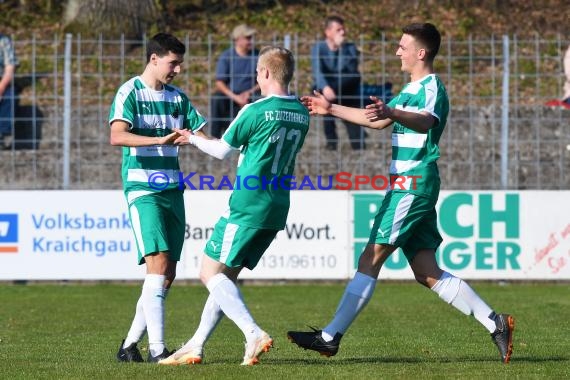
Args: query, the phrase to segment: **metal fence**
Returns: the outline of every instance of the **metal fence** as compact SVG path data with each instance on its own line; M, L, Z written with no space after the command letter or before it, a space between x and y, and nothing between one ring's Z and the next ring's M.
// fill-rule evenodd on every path
M570 42L561 38L546 40L540 38L522 39L511 36L481 40L472 38L464 40L444 39L436 63L436 69L446 85L451 100L451 113L440 145L442 156L439 162L443 189L568 189L570 185L570 110L543 106L548 99L560 98L564 79L562 64L563 52ZM0 153L0 167L4 176L0 189L120 189L120 148L110 146L107 119L110 105L118 86L131 77L140 74L144 68L146 41L93 39L80 36L34 36L27 40L13 39L20 62L15 81L19 91L19 101L13 139ZM352 151L342 123L337 125L341 141L337 151L326 150L321 117L315 117L298 161L296 175L333 175L341 171L371 176L388 173L391 139L388 131L370 131L365 151ZM188 34L184 39L187 49L183 70L174 83L186 91L196 108L208 118L210 95L213 91L216 57L232 42L210 36L204 39L191 39ZM362 84L380 85L391 81L394 94L410 79L400 69L399 58L395 56L398 40L383 36L378 40L355 39L361 53ZM296 34L255 41L258 47L268 44L285 45L295 53L297 69L291 90L298 95L311 91L310 48L317 40ZM235 173L235 161L221 162L185 146L181 151L182 170L218 176Z

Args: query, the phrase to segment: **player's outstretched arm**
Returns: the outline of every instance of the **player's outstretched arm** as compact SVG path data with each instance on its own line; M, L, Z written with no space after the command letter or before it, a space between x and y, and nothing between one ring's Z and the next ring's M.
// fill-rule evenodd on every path
M328 101L324 95L319 92L320 91L315 90L314 95L308 96L302 96L300 100L309 111L311 115L328 115L331 107L332 103Z
M314 95L310 96L303 96L301 99L302 103L308 108L311 115L331 115L356 124L375 129L382 129L389 125L392 121L378 120L379 119L370 120L367 116L367 110L363 109L344 106L332 103L327 100L324 95L317 91L314 91Z
M168 135L160 137L143 136L134 134L129 131L129 124L122 120L115 120L111 122L110 144L114 146L125 146L132 147L158 145L173 145L178 135L175 131Z
M184 129L173 129L180 136L176 139L176 143L180 144L180 140L184 139L205 153L221 160L227 158L235 152L239 150L232 147L223 140L213 139L209 139L203 134L195 134L188 130Z

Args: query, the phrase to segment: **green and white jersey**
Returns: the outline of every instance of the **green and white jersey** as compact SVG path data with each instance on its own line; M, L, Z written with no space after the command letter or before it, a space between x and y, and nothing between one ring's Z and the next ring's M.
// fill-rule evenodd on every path
M116 120L126 121L130 126L130 132L139 135L156 137L170 134L173 128L188 129L196 131L202 128L206 122L205 118L194 108L188 98L179 88L169 85L163 85L162 91L156 91L150 88L137 76L124 83L119 89L110 108L109 124ZM156 145L140 147L123 147L122 172L123 188L129 204L136 198L149 194L167 190L178 189L178 181L180 168L178 158L178 147L171 145ZM156 180L164 179L164 186L149 187L149 178L157 184Z
M392 159L390 169L390 175L393 180L395 176L401 177L396 179L403 185L393 184L393 191L402 191L437 199L440 188L440 180L437 161L440 156L438 143L444 129L449 111L449 102L446 90L440 78L433 73L419 80L407 84L398 95L389 103L389 107L411 112L418 112L427 111L437 119L435 125L426 133L418 133L397 122L393 123L392 140Z
M309 127L309 112L296 97L272 95L258 100L243 107L221 138L233 148L241 148L237 171L236 181L229 203L229 215L225 215L229 222L247 227L282 230L285 226L290 204L290 185L294 170L296 156L303 144Z

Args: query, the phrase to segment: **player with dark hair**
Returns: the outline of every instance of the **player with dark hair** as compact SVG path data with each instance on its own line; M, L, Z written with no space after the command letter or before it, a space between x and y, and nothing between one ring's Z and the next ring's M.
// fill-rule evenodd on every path
M149 350L148 362L156 362L170 355L164 343L164 301L175 277L177 263L180 259L184 239L185 223L185 212L183 194L177 181L179 172L178 149L174 142L178 135L173 129L192 129L195 133L202 134L200 130L206 122L204 118L192 105L186 95L179 88L169 85L180 71L186 47L175 37L169 34L159 33L150 39L147 46L147 65L142 74L129 80L120 87L111 106L109 121L111 127L110 144L123 147L122 172L123 186L128 205L130 219L138 251L138 263L146 265L146 275L131 327L117 354L117 360L124 362L143 362L137 344L148 331ZM167 175L170 180L162 186L151 186L153 177L158 173Z
M291 331L287 333L290 340L303 348L313 350L327 356L335 355L338 351L341 338L372 297L382 265L396 249L401 248L408 261L417 281L437 293L439 297L465 314L474 316L491 334L491 338L498 347L502 361L508 363L512 353L512 335L514 327L514 318L507 314L496 314L473 290L466 282L441 269L435 258L435 253L442 240L437 225L436 205L440 189L440 179L436 162L440 155L438 144L446 123L449 110L449 101L444 85L434 72L433 61L438 52L441 39L440 34L434 25L427 23L415 23L405 27L396 54L401 59L401 70L410 74L411 82L405 85L399 95L387 104L375 97L371 97L373 103L362 109L347 107L329 102L320 92L301 98L313 114L332 115L369 128L380 130L392 125L392 160L390 170L390 177L409 178L404 189L398 187L388 191L376 216L367 246L360 257L356 274L348 284L332 321L323 329L309 332Z

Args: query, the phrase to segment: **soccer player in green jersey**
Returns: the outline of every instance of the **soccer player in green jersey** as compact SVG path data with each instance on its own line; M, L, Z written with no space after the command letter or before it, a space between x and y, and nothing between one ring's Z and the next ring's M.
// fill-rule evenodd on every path
M174 354L159 364L196 364L202 361L204 344L224 314L241 329L246 339L245 353L242 365L256 365L260 354L268 351L274 340L257 325L247 308L236 283L239 274L243 268L254 269L260 259L279 231L285 227L290 201L290 191L286 179L292 177L296 156L302 146L309 127L309 112L297 98L289 94L288 87L294 73L294 58L289 50L279 47L266 47L261 50L257 64L257 79L263 98L244 106L230 125L220 140L208 140L192 134L188 131L180 131L182 141L188 141L203 151L218 158L225 158L233 151L240 151L236 183L229 201L229 209L217 222L212 236L206 245L202 259L200 278L210 292L204 308L199 326L192 338ZM238 186L238 181L247 177L246 181Z
M123 146L122 172L123 186L128 205L130 219L138 251L138 263L146 265L146 275L131 327L117 354L117 360L124 362L143 362L137 344L147 331L149 346L148 362L156 362L170 355L164 343L164 300L176 274L176 265L180 258L184 240L185 220L183 193L177 181L179 172L178 147L174 142L178 135L173 129L191 129L199 135L206 121L192 105L186 95L179 89L169 84L180 71L186 47L172 35L160 33L149 39L147 47L147 66L142 74L129 80L120 87L111 106L109 121L111 145Z
M449 108L448 96L440 78L434 73L433 62L439 49L441 38L437 29L430 23L415 23L405 27L396 54L401 59L401 69L411 75L411 82L404 86L400 94L387 104L374 97L372 104L362 109L352 108L330 103L321 93L301 98L312 114L330 115L374 129L382 129L392 126L392 160L390 168L390 177L411 178L403 186L399 183L388 191L376 216L368 244L360 257L356 274L348 284L332 321L323 329L309 332L289 331L288 338L302 348L314 350L329 357L337 353L342 336L371 298L383 263L397 248L401 248L408 261L417 281L437 293L439 297L467 315L473 315L491 334L492 339L498 347L503 362L508 364L512 351L512 334L514 327L514 318L507 314L496 314L472 289L466 282L441 269L435 259L435 253L442 240L437 227L437 217L435 208L440 188L440 180L436 162L439 157L439 140L445 126Z

